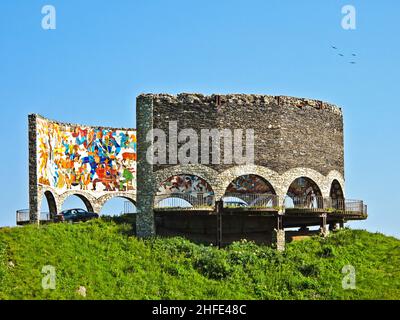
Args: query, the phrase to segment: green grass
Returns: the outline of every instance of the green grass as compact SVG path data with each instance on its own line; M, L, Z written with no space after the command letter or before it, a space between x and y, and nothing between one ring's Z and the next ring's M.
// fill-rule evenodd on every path
M15 228L0 229L0 299L400 299L400 240L380 234L374 234L364 231L346 229L333 234L325 239L317 237L288 244L285 252L281 253L266 246L259 246L249 242L237 242L222 250L209 246L196 245L182 238L140 240L133 236L128 224L117 224L109 220L98 220L77 224L55 224L38 227L32 225ZM43 276L41 272L44 265L53 265L56 270L56 290L44 290L41 285ZM342 289L342 267L350 264L356 269L356 290L346 290ZM83 285L87 291L87 297L80 296L76 290Z

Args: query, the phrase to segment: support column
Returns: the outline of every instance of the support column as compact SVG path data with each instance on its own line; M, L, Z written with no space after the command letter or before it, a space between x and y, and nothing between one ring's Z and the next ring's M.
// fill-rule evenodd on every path
M29 151L29 212L30 222L40 224L40 203L38 186L37 171L37 114L30 114L28 117L28 127L29 131L28 135Z
M216 214L217 228L216 243L219 249L220 247L221 249L222 239L222 219L223 205L223 201L221 200L219 200L215 202L215 210Z
M272 245L279 251L284 251L285 249L285 232L283 226L283 215L279 214L276 217L276 227L272 232Z
M152 147L153 139L147 142L146 138L147 134L153 129L153 101L150 96L142 95L137 98L136 109L137 133L137 208L136 233L138 237L149 237L155 235L155 227L153 207L155 192L155 186L153 170L153 163L147 159L147 150Z
M326 214L322 214L320 218L321 219L320 226L320 235L324 237L328 236L329 234L329 230L327 228L327 216Z

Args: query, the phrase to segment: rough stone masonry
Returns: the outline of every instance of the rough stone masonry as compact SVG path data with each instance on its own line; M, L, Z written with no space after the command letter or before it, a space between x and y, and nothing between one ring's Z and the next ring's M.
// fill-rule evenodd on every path
M222 95L207 95L183 93L178 95L162 94L143 94L137 97L138 148L137 178L138 184L138 209L137 230L139 236L149 236L155 233L154 226L153 205L154 197L161 183L171 176L182 174L196 175L204 179L212 186L216 201L220 200L230 182L237 177L246 174L256 174L270 182L282 202L292 181L300 177L308 177L316 183L324 196L329 196L332 181L336 179L344 190L344 157L343 134L343 115L340 107L316 100L281 96L234 94ZM145 150L151 145L146 139L147 132L154 128L168 131L170 121L177 121L178 130L193 128L200 137L202 129L253 129L255 134L254 161L253 165L219 164L202 164L200 160L195 164L151 164L147 162ZM280 233L273 238L283 239ZM167 158L169 144L167 139Z

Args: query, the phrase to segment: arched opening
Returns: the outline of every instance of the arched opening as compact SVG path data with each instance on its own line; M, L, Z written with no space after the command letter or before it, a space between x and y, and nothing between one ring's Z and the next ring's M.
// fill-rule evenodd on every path
M210 184L205 180L197 175L185 174L171 176L159 185L160 186L154 200L154 208L168 208L172 209L191 208L203 208L212 207L214 202L214 192Z
M125 197L118 196L112 198L108 200L104 203L100 212L101 215L112 216L119 216L127 214L136 214L136 206L135 202L130 199Z
M273 207L278 205L277 200L278 201L275 190L269 182L260 176L253 174L246 174L248 175L243 175L236 178L229 184L223 197L224 207Z
M193 205L188 201L182 198L178 197L169 197L159 201L156 206L158 208L162 208L166 209L171 208L175 208L188 209L193 207Z
M310 209L315 208L323 208L323 200L321 191L317 184L311 179L307 177L299 177L292 182L287 192L287 196L285 200L285 208L308 208Z
M339 181L335 179L332 183L331 186L330 192L330 196L332 203L332 207L336 209L342 209L345 207L343 190Z
M94 212L93 206L92 205L88 199L84 196L80 194L75 194L68 196L64 201L62 205L62 210L73 209L85 209L89 212Z
M43 195L39 210L40 214L40 220L51 220L57 213L57 207L54 195L49 191L45 191Z

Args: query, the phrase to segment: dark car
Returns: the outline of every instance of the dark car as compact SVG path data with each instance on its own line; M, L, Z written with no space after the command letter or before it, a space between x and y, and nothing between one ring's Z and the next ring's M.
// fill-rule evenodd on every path
M69 209L61 212L55 216L54 221L56 222L60 222L65 221L72 222L87 221L96 218L100 217L99 216L98 214L93 212L89 212L83 209Z

